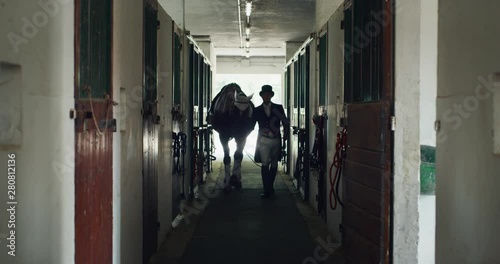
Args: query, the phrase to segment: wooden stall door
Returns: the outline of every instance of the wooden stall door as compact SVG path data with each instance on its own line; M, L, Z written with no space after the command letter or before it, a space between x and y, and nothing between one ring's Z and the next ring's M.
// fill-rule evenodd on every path
M181 169L182 159L182 153L180 143L177 147L177 153L178 157L175 157L174 164L174 168L178 169L173 172L172 186L172 220L174 220L180 212L180 207L183 191L183 179L184 175L178 170ZM173 88L173 107L180 105L181 101L181 92L180 88L181 80L181 56L182 46L181 39L177 32L176 33L174 28L173 38L174 40L174 57L173 55L174 60L173 65L174 65ZM174 120L174 131L172 132L178 133L180 132L179 127L179 121Z
M143 107L142 111L143 115L143 214L143 263L148 263L149 260L156 251L158 246L158 232L159 228L158 217L158 174L159 128L158 126L159 122L157 100L157 41L158 19L158 3L154 0L144 0L144 24L143 77Z
M348 7L345 12L346 55L345 72L345 100L347 107L348 146L344 177L343 240L344 250L351 263L390 263L392 252L392 225L391 221L392 209L392 157L393 149L391 123L391 119L393 111L393 64L392 15L385 16L386 22L382 23L380 19L372 14L391 14L392 1L354 0L352 6ZM359 32L354 29L364 28L370 22L379 23L381 30L380 34L374 34L363 42L359 42Z
M76 111L75 124L75 263L79 264L96 263L112 263L112 212L113 186L112 181L113 133L116 129L116 123L113 119L111 80L112 6L112 0L75 0L75 107Z

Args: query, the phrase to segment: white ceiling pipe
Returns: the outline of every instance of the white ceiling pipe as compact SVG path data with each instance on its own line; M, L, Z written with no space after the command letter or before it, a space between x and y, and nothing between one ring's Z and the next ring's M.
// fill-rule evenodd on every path
M240 42L240 48L243 48L243 36L242 31L241 14L241 4L240 0L237 0L238 4L237 5L238 11L238 15L239 21L238 19L239 25Z

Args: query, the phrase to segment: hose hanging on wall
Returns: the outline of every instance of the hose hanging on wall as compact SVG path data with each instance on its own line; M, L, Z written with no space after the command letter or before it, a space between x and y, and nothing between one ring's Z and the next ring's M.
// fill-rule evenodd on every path
M185 133L181 132L178 133L172 132L173 142L173 148L174 168L176 173L179 174L179 177L182 177L182 191L180 195L181 199L185 199L185 195L184 188L185 181L184 177L185 171L185 165L186 143L186 137L187 137ZM181 155L182 153L182 157L181 159Z
M317 171L318 177L317 176L318 186L318 190L323 190L326 183L325 174L326 168L324 142L324 128L327 117L326 115L314 115L312 119L313 122L316 127L313 148L311 153L309 157L310 171ZM322 193L317 195L317 207L318 213L322 213L324 204L326 203L326 195L324 195Z
M180 173L181 171L181 160L180 156L181 148L181 144L180 135L174 132L172 132L173 144L173 153L174 165L175 173Z
M215 150L215 146L213 142L213 136L212 138L213 132L212 133L213 128L211 127L207 127L207 128L203 130L203 138L205 138L208 142L212 142L210 147L206 142L204 151L205 151L204 159L203 163L205 168L207 168L207 173L209 173L213 172L212 165L212 161L216 161L216 157L212 154Z
M312 120L316 128L314 140L313 148L311 152L309 160L310 168L312 170L318 170L321 174L324 170L323 165L323 148L322 150L323 144L323 129L325 120L325 116L314 115Z
M341 177L343 162L345 158L347 143L347 127L344 127L343 131L337 134L336 151L334 156L333 161L330 167L329 175L330 181L330 195L329 193L330 208L335 211L337 207L337 201L344 208L344 204L340 198L339 193L339 185ZM335 165L336 170L333 180L332 177L332 170ZM332 197L334 201L332 205L332 203Z
M293 127L293 135L297 135L299 144L299 147L295 163L295 169L293 175L294 179L298 180L296 181L298 182L302 182L300 181L304 180L302 173L304 169L304 165L303 158L305 150L303 146L304 144L303 140L304 142L305 129L301 129L297 127Z
M281 147L281 161L283 169L283 173L288 174L288 160L287 147L286 140L283 139Z
M193 156L193 162L192 166L193 166L192 180L196 179L198 177L199 171L200 170L198 162L199 162L198 158L198 128L194 128L192 134L193 132L193 150L192 148Z
M185 133L181 132L179 132L181 153L182 153L182 166L181 170L182 184L182 188L181 199L185 199L186 198L185 193L185 155L187 151L187 136Z

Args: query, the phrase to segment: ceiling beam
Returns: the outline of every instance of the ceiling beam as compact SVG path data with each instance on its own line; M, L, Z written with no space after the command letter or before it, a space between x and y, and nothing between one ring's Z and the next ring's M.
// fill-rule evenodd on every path
M265 57L268 56L272 57L281 56L286 56L286 48L259 48L253 47L255 48L250 49L250 54L252 57L255 56L261 56ZM245 53L245 49L235 48L215 48L215 52L217 56L243 56L247 53Z

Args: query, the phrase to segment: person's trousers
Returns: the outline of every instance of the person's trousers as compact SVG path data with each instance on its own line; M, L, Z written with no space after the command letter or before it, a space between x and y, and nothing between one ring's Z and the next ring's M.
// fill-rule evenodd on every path
M271 165L271 167L277 167L279 159L279 155L281 147L280 137L277 137L273 139L261 136L258 142L258 146L263 166L267 166Z
M281 142L279 136L273 139L262 136L258 142L258 147L262 162L262 166L261 170L264 193L269 194L275 193L273 187L277 172L277 168L278 164L281 145L280 144Z

